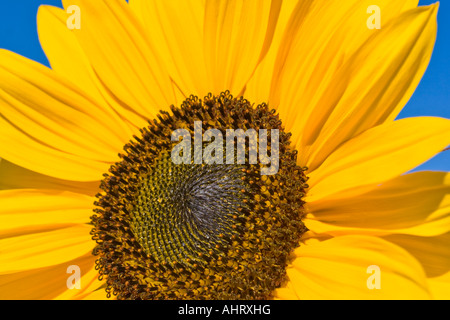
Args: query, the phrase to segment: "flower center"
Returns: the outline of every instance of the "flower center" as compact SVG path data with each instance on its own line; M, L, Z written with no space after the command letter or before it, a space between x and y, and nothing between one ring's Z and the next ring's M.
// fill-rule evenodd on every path
M227 239L239 235L238 228L237 214L247 207L248 195L240 191L248 189L245 180L245 173L238 166L222 165L174 165L171 159L166 153L163 158L155 163L152 174L145 177L138 188L136 201L131 212L131 228L139 243L147 254L151 255L160 263L167 263L173 266L179 261L188 261L200 265L206 265L203 255L220 254L220 248L227 247Z
M141 135L126 145L120 161L111 167L101 184L102 193L98 194L93 222L93 238L97 243L93 253L97 256L96 266L101 278L106 277L107 295L115 294L118 299L268 299L275 288L281 286L286 279L286 268L292 250L299 245L300 238L306 229L301 219L304 215L302 198L307 187L303 169L296 165L297 152L290 149L290 134L285 132L277 115L264 104L254 107L246 99L236 99L226 92L218 96L209 95L203 100L191 96L179 108L171 107L172 114L164 112L146 128L141 129ZM217 147L213 153L216 160L228 159L200 164L195 157L195 149L211 150L205 140L190 149L183 149L182 153L185 163L174 162L173 151L178 141L172 141L171 134L181 128L195 135L197 121L202 121L202 133L213 128L225 136L229 129L266 130L272 136L271 130L276 130L279 144L269 146L260 139L254 147L249 138L245 143L245 163L237 161L239 156L238 138L233 139L233 158L217 153ZM268 152L279 157L279 165L276 174L262 175L268 164L250 162L252 150L262 145L268 147ZM226 146L221 141L215 141L217 146Z

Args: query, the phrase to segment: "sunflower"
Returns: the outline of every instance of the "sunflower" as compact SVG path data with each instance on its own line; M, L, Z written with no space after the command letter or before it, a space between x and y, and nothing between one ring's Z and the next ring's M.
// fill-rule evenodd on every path
M417 8L418 0L376 1L382 15L382 29L367 28L367 9L373 1L358 0L338 1L313 0L291 1L221 1L63 0L64 9L41 5L38 14L38 30L41 43L51 65L50 69L11 52L1 50L0 185L0 298L7 299L408 299L449 298L450 288L450 176L445 172L407 172L450 145L450 120L434 117L422 117L394 120L417 86L429 62L435 41L438 4ZM191 133L200 119L206 129L276 129L279 134L279 150L271 146L271 153L279 151L279 171L274 175L261 175L261 164L210 165L198 164L175 164L168 155L174 144L170 134L181 127ZM68 7L79 8L80 28L67 28ZM69 281L78 269L80 277ZM197 145L204 153L209 146Z

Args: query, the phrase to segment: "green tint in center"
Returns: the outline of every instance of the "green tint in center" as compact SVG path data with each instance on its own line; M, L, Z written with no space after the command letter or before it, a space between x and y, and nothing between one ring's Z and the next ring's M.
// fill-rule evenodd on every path
M300 245L300 238L306 229L302 221L304 214L302 198L307 187L304 170L297 165L297 151L290 147L290 133L286 133L278 116L264 104L255 106L242 98L236 99L226 92L218 96L209 95L202 100L192 96L179 107L171 106L171 113L163 112L127 144L119 162L111 166L109 173L105 173L92 219L93 226L92 235L97 244L93 252L101 279L105 278L107 295L116 295L118 299L268 299L286 280L286 269L293 249ZM227 129L258 130L263 129L279 131L279 144L276 151L279 156L279 170L274 175L261 175L262 164L188 164L175 164L169 156L177 142L171 141L171 132L183 128L193 136L195 121L202 121L202 130L217 129L225 136Z

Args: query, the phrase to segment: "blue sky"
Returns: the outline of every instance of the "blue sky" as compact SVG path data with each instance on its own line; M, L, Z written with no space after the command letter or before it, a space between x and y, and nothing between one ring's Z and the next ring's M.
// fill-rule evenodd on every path
M435 49L428 69L413 96L400 114L399 118L419 116L434 116L450 118L450 56L449 52L450 46L450 1L445 0L440 3L438 18L438 34ZM39 44L36 27L36 13L40 4L47 4L61 7L61 0L0 0L0 48L5 48L47 65L49 64ZM437 170L450 171L450 150L441 153L415 170ZM419 5L427 5L437 1L421 0Z

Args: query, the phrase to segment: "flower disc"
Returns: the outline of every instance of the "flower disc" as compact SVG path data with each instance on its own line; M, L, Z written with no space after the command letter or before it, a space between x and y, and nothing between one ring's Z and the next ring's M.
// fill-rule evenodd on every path
M277 115L264 104L255 107L243 98L236 99L226 92L218 96L209 95L202 100L192 96L178 108L172 106L172 113L164 112L146 128L141 129L141 135L126 145L120 161L111 167L101 184L102 193L97 195L92 234L97 243L93 253L98 257L95 264L102 278L106 277L108 295L114 294L119 299L267 299L284 281L291 251L299 245L300 238L306 229L301 220L304 215L302 198L307 187L304 172L296 163L297 151L290 149L290 134L285 132ZM178 129L185 129L194 136L194 121L202 121L202 130L216 129L225 135L227 129L279 130L279 169L275 175L261 175L262 164L215 163L211 164L197 163L191 153L190 163L175 164L170 154L177 143L171 140L171 133ZM202 152L207 149L208 143L202 142ZM246 160L251 148L246 148ZM273 145L267 148L272 153Z

